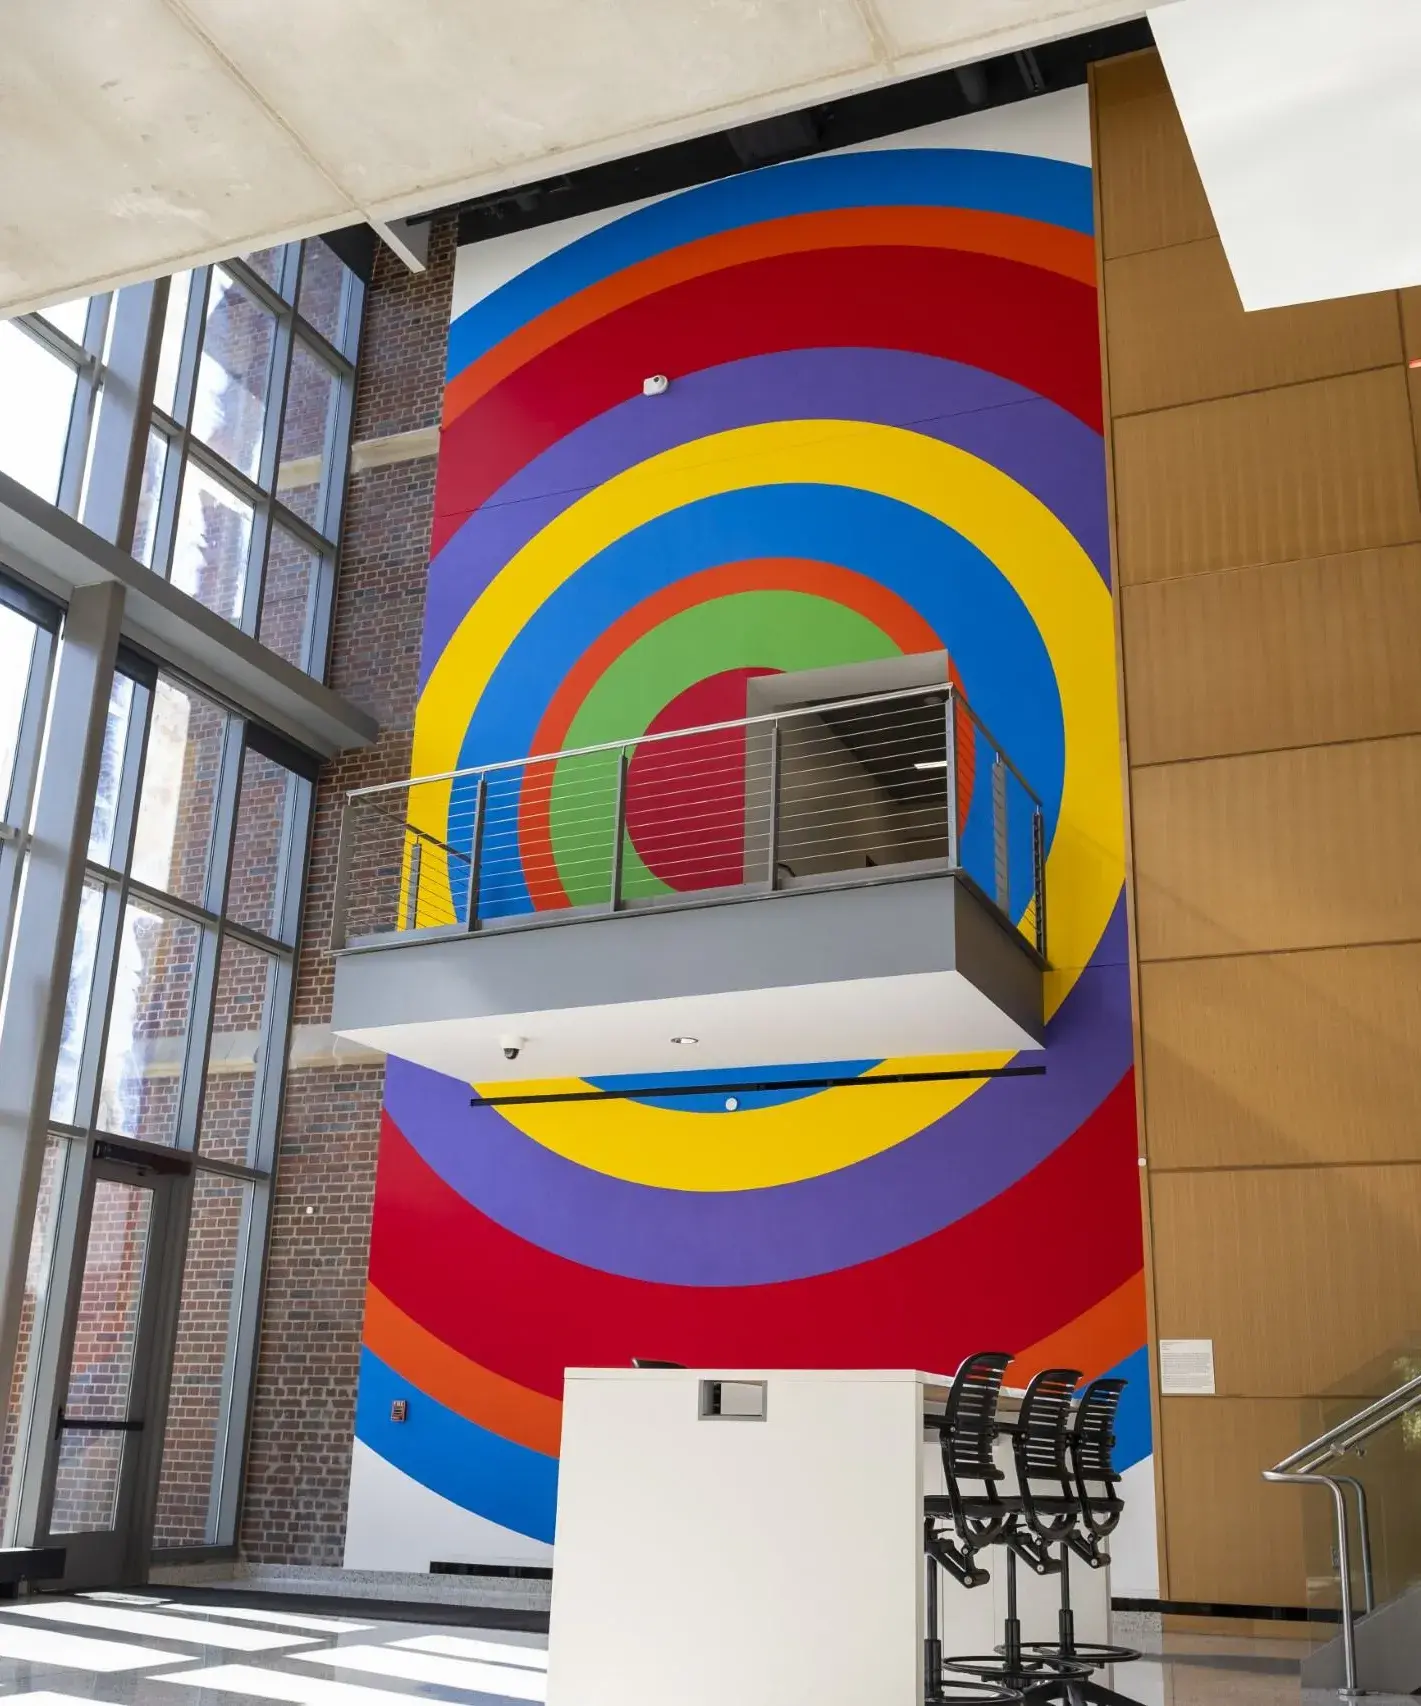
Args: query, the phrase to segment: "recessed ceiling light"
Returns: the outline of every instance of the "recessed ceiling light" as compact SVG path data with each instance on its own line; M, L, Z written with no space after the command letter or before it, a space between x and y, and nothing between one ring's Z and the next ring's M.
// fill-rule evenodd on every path
M673 1044L685 1046L696 1045L699 1043L699 1038L691 1035L675 1035L670 1040Z

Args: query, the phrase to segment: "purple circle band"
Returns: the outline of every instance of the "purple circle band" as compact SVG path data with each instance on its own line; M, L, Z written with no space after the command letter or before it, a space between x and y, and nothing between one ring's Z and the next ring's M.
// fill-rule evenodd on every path
M802 1278L870 1261L928 1236L1000 1195L1055 1150L1098 1108L1132 1064L1124 916L1120 901L1090 963L1046 1030L1045 1077L988 1082L957 1109L883 1152L826 1175L759 1190L697 1193L622 1181L571 1162L523 1135L493 1110L472 1110L468 1084L391 1058L386 1076L385 1110L423 1159L455 1191L516 1236L576 1263L643 1281L698 1286L755 1285Z
M677 378L660 397L635 396L575 430L527 464L463 523L430 564L420 687L474 601L519 549L578 499L632 466L679 445L741 426L791 419L833 419L900 426L959 447L998 469L1039 499L1075 537L1108 584L1109 558L1102 437L1058 406L1006 379L964 364L909 352L854 347L787 351L743 359Z

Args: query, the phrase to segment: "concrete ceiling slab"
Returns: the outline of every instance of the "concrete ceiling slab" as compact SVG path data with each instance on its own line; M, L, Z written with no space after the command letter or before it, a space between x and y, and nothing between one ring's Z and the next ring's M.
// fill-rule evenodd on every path
M1421 158L1421 4L1416 0L1179 0L1149 18L1244 308L1254 310L1421 284L1421 201L1417 192L1417 163Z
M161 0L127 0L119 7L97 7L84 0L15 0L6 10L0 84L0 312L36 300L83 294L109 279L159 275L219 246L227 253L259 243L268 235L346 219L346 204L320 173L301 157L278 122L254 102Z
M377 223L948 67L1140 15L1140 0L520 0L399 0L134 0L106 9L78 0L10 0L0 67L0 315L363 220Z

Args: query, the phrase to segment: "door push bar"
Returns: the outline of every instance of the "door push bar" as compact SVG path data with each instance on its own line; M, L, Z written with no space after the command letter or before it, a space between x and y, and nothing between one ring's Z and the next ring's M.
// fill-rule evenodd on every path
M85 1418L68 1415L61 1405L57 1414L55 1429L55 1438L59 1438L64 1431L120 1432L125 1433L142 1431L145 1425L142 1419L130 1419L126 1420L99 1418Z

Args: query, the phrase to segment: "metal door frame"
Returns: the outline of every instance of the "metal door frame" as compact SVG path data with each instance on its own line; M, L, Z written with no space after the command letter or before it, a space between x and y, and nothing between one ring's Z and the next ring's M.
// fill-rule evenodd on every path
M183 1152L135 1141L95 1138L73 1144L62 1188L55 1234L53 1308L46 1312L26 1429L30 1443L19 1486L19 1532L23 1545L62 1545L68 1551L63 1586L70 1589L141 1584L148 1572L192 1187L192 1157ZM103 1179L153 1191L147 1254L141 1284L128 1414L137 1446L124 1453L114 1528L50 1537L64 1399L67 1395L96 1184Z

